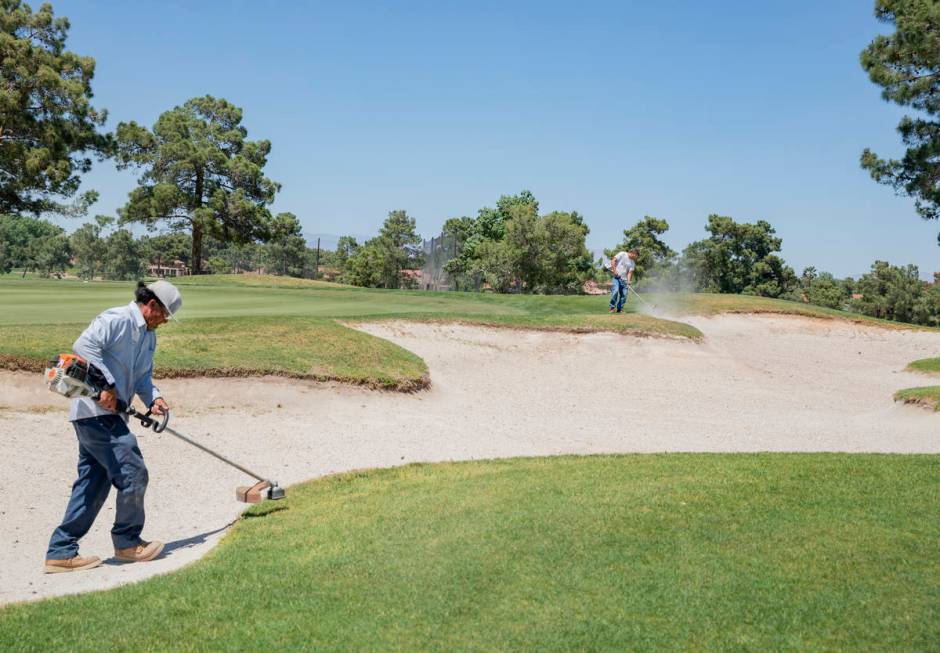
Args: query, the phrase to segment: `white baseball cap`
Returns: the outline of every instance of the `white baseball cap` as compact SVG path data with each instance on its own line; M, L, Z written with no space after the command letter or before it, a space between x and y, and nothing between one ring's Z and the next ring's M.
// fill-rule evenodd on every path
M182 305L182 300L181 295L177 288L169 282L163 280L159 280L146 286L151 291L156 295L158 299L165 309L169 318L173 318L180 309Z

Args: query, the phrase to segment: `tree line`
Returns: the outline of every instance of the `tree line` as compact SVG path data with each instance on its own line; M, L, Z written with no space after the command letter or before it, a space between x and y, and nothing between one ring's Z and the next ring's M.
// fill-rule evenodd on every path
M43 276L61 275L69 270L82 279L90 280L98 278L112 280L138 279L145 275L150 264L172 267L177 260L188 270L192 269L192 235L182 232L143 235L137 238L128 228L119 227L113 217L99 215L68 234L65 229L46 220L24 215L0 215L0 273L9 273L16 268L24 274L31 271ZM303 276L304 269L314 269L315 253L307 245L301 234L299 221L291 214L279 214L273 221L276 230L266 243L251 242L243 244L224 243L207 236L201 246L207 267L204 272L223 273L257 269L263 266L276 275Z

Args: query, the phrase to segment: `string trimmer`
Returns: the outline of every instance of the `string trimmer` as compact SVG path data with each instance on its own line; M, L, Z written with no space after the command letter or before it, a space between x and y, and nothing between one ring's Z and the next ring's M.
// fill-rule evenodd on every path
M236 500L248 503L257 503L265 499L275 500L285 498L285 492L276 481L266 479L256 473L168 426L169 410L160 415L153 415L149 409L145 414L119 400L117 411L139 420L143 428L150 428L157 433L166 432L209 454L257 480L253 486L239 486L236 490ZM50 362L50 366L45 371L46 382L50 390L67 397L88 397L98 401L101 392L106 385L106 378L96 367L81 357L74 354L62 354Z
M285 498L285 492L276 481L265 479L256 473L168 426L169 416L169 411L165 411L162 415L153 415L149 409L146 413L139 412L132 406L128 406L119 400L118 412L122 412L139 420L144 428L151 428L155 433L167 432L195 447L213 456L223 462L254 478L259 481L252 486L240 486L236 488L236 500L248 503L257 503L265 499L275 500Z
M634 293L638 299L655 311L657 309L656 305L648 301L641 296L638 292L633 289L632 285L628 285L628 289Z

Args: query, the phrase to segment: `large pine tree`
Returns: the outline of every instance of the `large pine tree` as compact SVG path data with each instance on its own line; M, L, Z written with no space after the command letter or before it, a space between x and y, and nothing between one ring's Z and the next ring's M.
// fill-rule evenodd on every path
M57 199L72 197L79 188L81 174L91 169L91 155L104 156L108 153L109 139L97 130L105 121L107 115L91 106L95 60L64 50L70 22L64 17L55 18L51 5L44 4L34 13L29 5L18 0L0 0L0 213L19 213L68 212L72 208L58 203ZM97 196L90 192L80 199L78 206L83 208Z
M120 167L136 166L144 170L139 185L130 195L127 203L119 212L122 223L137 222L153 227L162 222L176 230L189 230L192 235L192 253L191 266L194 274L200 274L204 236L209 235L223 243L242 244L270 236L271 216L268 208L280 186L264 176L262 171L271 149L269 140L247 141L247 129L241 125L242 111L225 100L207 96L193 99L162 114L151 131L133 122L119 124L117 128L117 159Z
M883 159L867 148L861 156L861 164L877 182L893 186L898 192L914 198L917 211L923 218L934 220L940 218L940 123L937 119L940 108L940 3L935 0L875 0L875 15L879 20L896 28L893 34L877 36L861 54L861 64L873 82L883 88L882 98L914 109L920 113L915 117L905 116L897 127L906 149L902 159Z

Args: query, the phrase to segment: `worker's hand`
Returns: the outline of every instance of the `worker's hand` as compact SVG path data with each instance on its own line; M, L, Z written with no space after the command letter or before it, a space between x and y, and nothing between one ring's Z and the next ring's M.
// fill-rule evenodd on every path
M105 409L111 412L117 412L117 395L113 389L107 389L101 391L99 396L98 403Z
M162 397L156 399L150 407L150 411L155 415L162 415L169 411L169 406Z

